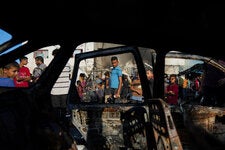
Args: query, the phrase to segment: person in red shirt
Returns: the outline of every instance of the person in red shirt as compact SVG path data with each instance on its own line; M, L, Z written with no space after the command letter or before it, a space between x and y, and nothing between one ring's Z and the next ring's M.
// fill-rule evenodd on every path
M175 74L171 74L169 80L170 78L170 84L167 86L166 91L166 96L167 94L166 100L169 105L177 105L178 103L178 97L179 87L177 83L176 82L176 76Z
M20 68L17 75L14 79L15 87L29 87L29 83L31 79L31 76L29 68L24 65L27 65L28 63L28 58L24 56L25 57L22 57L18 60L20 60L20 65L19 63Z
M77 84L76 89L77 87L78 94L81 100L82 102L83 100L83 88L81 84L81 81L79 80L77 80Z

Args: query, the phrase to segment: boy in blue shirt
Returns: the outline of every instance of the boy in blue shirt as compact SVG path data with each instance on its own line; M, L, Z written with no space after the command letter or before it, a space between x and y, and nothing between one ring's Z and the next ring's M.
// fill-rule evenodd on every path
M111 62L113 67L111 71L110 80L110 87L113 103L115 103L115 99L120 97L120 94L122 86L122 69L118 66L119 62L117 57L116 56L112 56L114 57L111 57Z
M3 73L1 77L0 78L0 86L7 87L15 87L14 81L13 79L18 73L19 68L19 64L17 62L13 62L11 63L10 63L5 66L4 65L3 72Z

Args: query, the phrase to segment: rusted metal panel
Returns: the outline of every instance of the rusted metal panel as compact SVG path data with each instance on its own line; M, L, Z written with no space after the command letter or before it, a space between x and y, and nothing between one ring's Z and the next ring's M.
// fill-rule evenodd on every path
M106 148L111 149L115 148L115 149L132 147L135 149L147 149L147 140L146 135L145 124L149 120L145 118L147 114L147 108L141 107L133 107L127 106L129 107L113 107L101 108L98 113L95 109L95 111L91 111L75 109L73 110L72 121L74 125L78 128L82 135L85 140L88 140L88 136L95 136L98 143L103 142ZM96 138L100 135L103 139L101 140ZM101 143L100 146L104 147ZM92 118L89 117L92 116ZM95 144L97 143L92 143Z
M149 112L150 110L150 115L151 119L150 119L153 125L155 138L156 140L157 145L157 149L161 149L161 148L165 149L178 150L183 150L183 148L173 120L173 118L171 114L169 106L167 103L160 99L155 99L157 100L152 100L150 103Z
M225 124L221 122L217 121L218 116L219 117L223 117L225 114L225 108L221 108L204 106L197 105L193 106L194 105L185 107L184 116L184 122L189 122L193 123L194 126L200 127L204 130L203 131L208 133L212 135L222 142L223 143L225 143Z

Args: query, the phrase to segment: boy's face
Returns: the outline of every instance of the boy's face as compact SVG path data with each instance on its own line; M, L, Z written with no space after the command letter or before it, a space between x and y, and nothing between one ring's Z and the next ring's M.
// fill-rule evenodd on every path
M170 81L171 83L175 83L176 79L175 77L170 77Z
M112 60L111 62L113 67L119 66L118 65L118 60Z
M18 68L16 67L12 67L9 69L4 69L4 74L5 72L6 77L10 78L14 78L18 73Z
M28 63L28 59L22 59L21 62L23 65L27 65Z

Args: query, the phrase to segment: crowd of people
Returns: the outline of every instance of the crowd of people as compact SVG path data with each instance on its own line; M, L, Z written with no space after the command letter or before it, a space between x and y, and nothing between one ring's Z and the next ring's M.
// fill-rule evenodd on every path
M111 62L112 66L110 70L105 71L103 78L101 74L96 76L93 80L88 80L86 79L90 77L85 76L85 74L81 73L80 76L79 80L77 82L76 86L81 102L85 102L86 101L91 102L89 101L93 99L93 101L101 103L114 103L127 102L127 100L130 100L134 102L142 102L144 101L142 91L141 83L138 72L136 72L134 76L130 76L127 74L123 73L121 67L119 66L119 62L118 57L115 56L111 57ZM153 97L153 83L154 79L153 72L153 68L148 66L147 68L146 66L146 74L149 84L151 91L151 97ZM82 85L81 82L85 82ZM89 85L93 86L91 87L87 86ZM91 82L91 84L88 83Z
M44 60L42 56L39 56L35 57L35 62L36 66L31 73L31 70L26 66L28 63L28 57L24 56L20 58L19 59L19 63L16 61L10 63L1 68L0 81L0 86L7 87L27 87L38 80L38 79L47 66L44 64Z
M19 63L16 61L10 63L6 65L1 69L0 80L0 86L5 87L16 87L20 88L25 87L25 88L36 82L39 78L46 68L47 66L44 62L44 58L41 56L36 56L35 58L35 62L36 66L31 73L31 70L27 67L28 61L28 57L24 56L20 58L19 59ZM51 91L51 97L52 105L54 110L57 115L57 120L62 121L64 121L62 119L66 112L67 105L67 101L66 101L69 88L70 84L71 71L71 67L69 63L67 63L59 77L53 87ZM57 49L55 49L52 53L53 57L54 56L60 51Z
M123 74L117 57L113 56L111 59L112 69L109 71L104 72L104 78L96 78L94 90L96 96L97 101L103 103L115 103L116 100L129 99L138 101L142 101L143 99L141 84L138 72L132 77L126 74ZM36 66L31 73L31 70L26 66L28 63L28 58L24 56L19 59L19 63L15 62L10 63L5 66L1 69L0 82L0 86L13 87L29 87L33 83L34 83L38 80L40 76L47 66L44 62L43 57L39 56L35 57L35 62ZM172 105L176 105L182 101L185 101L189 99L191 92L194 98L198 97L200 93L200 87L201 81L200 76L196 76L196 78L190 79L186 74L183 78L174 74L171 74L167 79L165 87L165 100L168 104ZM70 64L67 63L62 73L56 83L53 87L51 93L53 101L52 100L52 105L58 108L60 103L64 111L66 105L65 100L68 93L69 85L70 87L71 68ZM88 88L86 79L86 75L84 73L80 73L79 79L75 84L81 101L84 101L85 94L88 92ZM151 97L153 97L153 81L154 77L152 68L148 66L146 69L146 75L149 82L151 92ZM57 52L56 50L52 52L53 57ZM62 86L61 84L65 84Z
M144 96L143 98L141 83L138 72L136 72L134 76L130 76L127 74L122 73L122 69L119 65L119 61L116 56L111 57L111 62L112 66L111 70L103 72L104 76L99 75L94 78L94 81L86 80L88 78L85 74L81 73L80 76L80 80L78 80L76 85L78 93L80 97L81 102L85 102L87 100L89 103L92 98L95 102L104 103L114 103L118 102L119 103L124 101L122 100L131 100L137 102L144 102ZM175 74L171 74L166 77L165 86L165 101L170 105L178 105L182 102L199 98L201 93L201 75L190 76L186 75L182 76ZM145 71L146 69L146 75L149 83L151 97L154 97L153 86L154 81L153 68L146 65ZM86 85L91 85L87 82L94 82L94 89L89 87ZM91 96L91 98L87 96L89 92ZM93 97L94 94L94 99Z
M187 74L182 77L175 74L171 74L170 76L166 78L168 80L166 81L165 82L165 100L168 104L173 105L177 105L182 103L183 102L192 101L190 100L195 101L193 100L200 101L197 99L201 98L201 74L199 74L192 76L189 77Z
M33 144L32 137L28 140L26 144L30 146L34 145L41 149L54 149L77 150L78 148L76 142L71 136L69 131L69 127L68 121L65 116L67 112L67 96L70 84L71 71L71 67L69 63L67 63L63 70L56 81L51 91L51 99L53 111L54 115L49 115L50 118L47 121L45 116L44 118L40 117L39 119L42 120L33 126L37 131L37 133L31 129L32 133L29 133L29 135L34 135L36 139L40 139ZM0 69L0 87L12 87L25 88L38 81L39 78L47 66L44 62L43 57L39 56L35 57L35 62L36 66L32 71L27 67L28 61L28 57L22 56L24 57L19 58L19 62L16 61L9 63ZM15 131L21 127L16 127L22 125L22 121L17 120L18 115L13 116L14 112L21 111L17 109L11 113L11 105L9 109L5 108L1 114L3 126L7 126L10 132L8 138L11 138L11 136L20 137L16 136L24 131L19 132ZM53 57L59 52L57 49L52 52ZM24 132L24 135L28 135L29 130ZM5 132L1 135L6 136ZM23 145L20 143L19 146L23 147ZM12 125L9 121L13 121ZM23 142L23 135L21 141ZM15 133L17 135L12 135ZM20 142L19 138L18 141Z
M144 102L142 91L141 83L140 78L138 72L132 77L122 73L122 69L119 65L119 61L117 57L113 56L111 60L112 67L110 71L104 71L104 78L101 78L101 76L96 77L94 82L95 82L94 90L96 101L99 103L115 103L123 99L130 100L137 102ZM24 56L19 59L19 63L15 62L10 63L4 66L1 71L0 82L0 86L11 87L29 87L30 84L37 81L47 66L44 63L44 58L38 55L35 59L36 66L32 73L28 67L25 66L28 64L28 58ZM191 80L185 75L185 78L181 78L174 74L171 74L168 79L167 85L165 87L165 101L170 105L179 105L179 99L186 100L188 99L188 91L190 90L194 93L194 97L196 97L200 94L201 80L201 76L197 76ZM54 85L51 91L51 100L52 104L55 114L57 122L65 122L65 116L67 109L67 97L70 84L71 80L71 67L69 63L67 63ZM76 88L81 101L84 101L85 94L90 90L88 86L87 76L83 73L79 73L79 80L76 81ZM153 85L154 81L153 68L148 66L144 69L146 69L146 76L149 82L150 90L151 97L153 97ZM58 50L54 50L52 54L54 57L58 52Z

